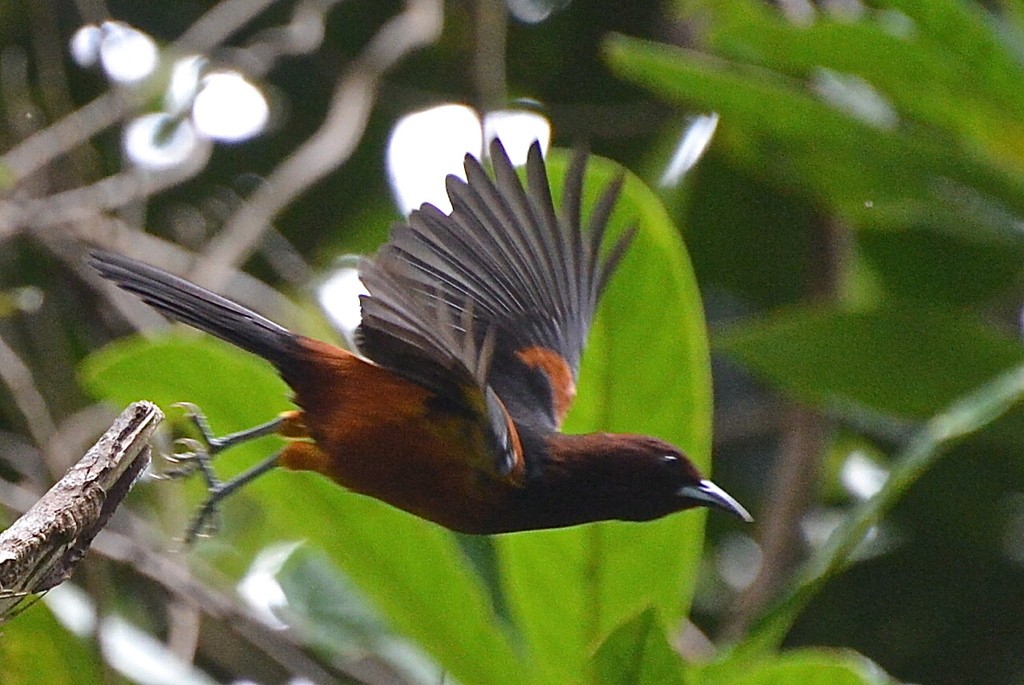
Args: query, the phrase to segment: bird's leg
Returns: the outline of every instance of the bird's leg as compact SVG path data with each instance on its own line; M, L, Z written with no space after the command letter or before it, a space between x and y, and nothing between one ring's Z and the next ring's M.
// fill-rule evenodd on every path
M187 450L168 457L169 462L180 465L164 472L162 476L169 479L175 479L187 477L197 471L201 472L208 488L212 490L217 480L211 465L212 459L221 452L237 444L278 432L287 419L287 414L283 414L266 423L241 431L218 437L214 435L204 414L196 405L189 403L181 403L174 405L186 409L186 417L195 427L202 437L201 441L188 438L177 439L176 443Z
M280 450L266 459L230 480L224 481L219 481L208 467L203 469L208 488L208 496L193 518L186 533L184 541L187 545L191 545L199 536L211 534L216 531L219 525L216 519L219 512L219 505L228 496L235 491L276 466Z
M212 460L218 454L235 445L264 436L277 433L285 437L306 437L305 428L300 411L284 412L272 420L249 429L217 437L213 432L205 416L197 406L190 403L180 403L186 411L186 418L193 424L202 439L180 438L175 443L186 449L166 458L178 466L161 474L163 478L172 479L185 478L197 472L201 474L208 493L206 499L191 521L185 536L185 543L191 545L199 536L213 533L219 527L216 520L220 503L233 492L276 466L280 450L236 477L228 480L220 480L212 466Z

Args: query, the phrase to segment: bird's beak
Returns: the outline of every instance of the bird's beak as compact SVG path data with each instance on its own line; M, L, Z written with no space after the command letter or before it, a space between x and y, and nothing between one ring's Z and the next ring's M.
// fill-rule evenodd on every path
M677 495L691 500L695 500L702 505L721 509L749 523L754 520L747 510L725 491L709 480L702 480L697 484L684 486L677 491Z

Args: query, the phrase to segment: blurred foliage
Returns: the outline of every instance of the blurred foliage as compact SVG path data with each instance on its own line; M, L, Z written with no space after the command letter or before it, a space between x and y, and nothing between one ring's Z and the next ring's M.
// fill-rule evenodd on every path
M753 532L713 518L705 540L702 513L692 512L650 524L611 523L489 539L460 537L305 473L272 472L226 503L222 531L187 556L199 581L230 595L271 551L283 559L272 571L282 598L271 608L324 665L375 660L387 670L379 682L544 683L764 683L1018 683L1024 673L1024 571L1024 472L1017 457L1024 442L1019 311L1024 257L1024 10L1019 3L936 0L824 3L692 0L628 2L532 2L555 13L539 24L509 23L505 95L537 99L550 116L559 146L587 140L597 152L632 167L614 229L633 222L640 235L604 298L586 355L570 429L650 432L680 445L706 470L710 468L712 401L704 296L714 349L760 381L716 378L716 415L729 417L714 445L723 485L758 514L770 509L765 482L788 430L784 398L818 409L831 430L820 497L794 526L806 531L826 506L842 521L825 543L804 537L805 562L747 629L697 659L683 627L688 615L711 638L728 626L738 588L725 581L728 542ZM100 397L119 405L144 397L164 406L185 399L203 407L218 434L251 426L288 407L286 388L265 364L192 332L115 341L104 302L85 293L52 234L10 240L0 254L0 293L36 286L47 294L38 312L3 311L0 333L22 357L58 420ZM360 146L342 168L303 194L274 225L316 272L345 251L373 251L393 218L381 154L391 123L406 111L445 100L482 101L467 64L478 58L477 11L488 2L448 2L443 35L386 77ZM323 50L280 62L264 79L280 110L278 125L259 140L218 148L203 173L122 213L154 234L198 250L265 175L320 124L337 74L401 4L348 2L329 13ZM9 86L20 54L35 111L52 121L107 89L93 74L49 60L85 17L60 3L0 11L0 80ZM97 645L69 633L41 603L5 626L0 643L2 682L100 682L109 679ZM88 589L99 603L165 639L164 595L123 567L107 586L90 573ZM711 111L722 117L710 150L680 186L651 190L691 113ZM181 533L202 489L193 483L143 483L133 495L133 508L172 537ZM110 3L111 14L166 41L176 38L210 3ZM120 168L116 136L109 136L46 177L57 186L78 172L90 181ZM890 475L882 489L860 504L842 481L845 456L865 449ZM18 406L4 395L1 424L12 472L31 473L14 457L31 445ZM236 474L275 447L271 437L219 457L224 475ZM216 654L226 643L205 638L196 663L226 682L241 675ZM292 7L282 2L236 35L239 44L286 20ZM619 168L597 156L588 171L589 199ZM276 277L270 246L248 266L265 279ZM311 306L304 306L304 331L326 329ZM567 157L554 152L552 179L559 186ZM7 148L26 134L7 122ZM9 120L14 89L0 91ZM284 284L301 301L310 293Z
M1011 336L964 313L952 314L947 310L905 305L896 299L884 307L868 310L846 311L813 306L776 312L768 318L723 332L718 339L720 347L776 385L807 402L823 406L867 407L894 417L920 419L932 415L949 402L1024 359L1024 350Z
M697 269L705 286L739 296L747 307L775 307L717 331L715 345L765 381L886 446L906 433L907 422L922 419L1021 362L1018 316L1023 243L1020 238L1024 163L1019 138L1022 81L1020 17L1012 3L994 13L974 2L868 2L791 17L757 2L681 2L675 7L695 36L685 47L621 36L608 39L605 54L616 72L674 104L719 113L722 121L715 145L680 205ZM900 552L870 561L871 575L835 579L830 587L846 604L811 601L803 622L819 626L818 633L797 627L790 633L793 643L848 645L863 649L902 677L921 682L1014 682L1022 663L989 658L1020 643L1019 626L991 631L996 600L968 608L957 598L986 594L962 575L958 557L981 552L1018 586L1023 579L1018 564L977 540L976 529L1008 530L1005 508L1021 485L1021 471L1013 457L1021 443L1020 411L1001 419L986 415L976 427L997 423L976 440L954 450L950 464L923 475L931 498L907 497L890 528ZM927 623L916 597L950 596L941 611L957 624L924 629L897 618L905 610ZM932 518L939 509L949 524L941 536L904 537L908 519ZM908 558L920 557L917 577L893 572ZM864 612L865 597L884 597L886 602ZM828 607L834 628L819 630L829 619L815 613Z
M102 682L103 669L100 655L90 648L89 644L71 633L40 603L19 615L12 626L13 630L5 631L0 657L0 667L4 674L4 682L13 685L28 685L43 682L65 685L84 683Z

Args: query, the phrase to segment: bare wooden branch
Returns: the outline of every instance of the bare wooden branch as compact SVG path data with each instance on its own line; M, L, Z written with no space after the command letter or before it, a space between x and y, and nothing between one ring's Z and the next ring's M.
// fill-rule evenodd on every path
M66 580L89 548L94 537L103 528L150 461L149 439L164 415L154 404L139 401L127 408L87 454L30 509L0 535L0 622L28 594L47 590Z

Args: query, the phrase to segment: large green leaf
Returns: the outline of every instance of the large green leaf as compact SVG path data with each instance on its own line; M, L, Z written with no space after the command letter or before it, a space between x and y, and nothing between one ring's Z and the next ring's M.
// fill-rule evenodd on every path
M530 682L528 666L513 649L513 643L495 611L489 592L466 559L452 533L371 499L345 492L314 474L296 474L292 497L260 498L271 517L286 516L297 506L309 521L292 533L302 536L323 551L353 578L398 631L416 641L459 681L468 685L493 682Z
M39 602L3 624L3 633L0 639L0 671L4 685L35 685L42 683L57 685L78 685L103 682L103 668L97 651L89 648L84 641L71 633L58 623L44 603Z
M593 680L596 685L680 685L684 682L683 666L679 655L668 642L664 627L660 624L656 611L648 609L620 627L607 638L598 650L593 661Z
M707 47L718 54L740 62L747 62L814 83L821 93L831 90L823 82L833 76L856 75L861 91L847 90L848 98L833 101L892 109L893 113L946 132L978 147L994 163L1010 163L1020 170L1024 162L1020 123L1024 105L1020 85L1024 76L1020 63L992 29L995 20L979 8L963 1L889 1L891 12L865 13L859 21L825 15L808 25L798 25L777 14L762 13L757 21L724 7L738 3L692 3L705 20L702 37ZM874 105L864 86L877 91L883 97ZM840 80L831 84L843 88Z
M1024 177L1019 166L965 150L955 136L964 135L960 130L943 131L921 127L892 128L868 121L827 102L791 76L740 63L721 61L700 53L617 35L607 42L607 58L616 72L674 103L716 111L722 115L720 142L738 163L780 179L857 222L878 222L880 215L890 222L905 223L920 219L936 204L948 204L964 217L981 212L999 218L981 228L1012 233L1012 217L1024 213ZM994 117L976 128L984 132L1006 130ZM762 56L756 50L750 60L757 63ZM973 220L965 225L974 231Z
M766 658L753 662L723 663L699 672L700 676L691 681L697 685L882 685L895 682L875 665L856 653L842 650L801 649Z
M700 195L695 209L711 210L713 216L695 216L695 255L718 257L746 239L731 262L720 258L706 276L764 302L783 302L815 241L791 239L802 217L792 217L792 226L777 226L792 195L823 213L836 213L852 227L875 229L863 237L884 286L917 299L934 295L959 302L1008 292L1021 274L1019 218L1024 214L1024 147L1020 121L1024 106L1024 69L998 30L999 20L967 2L884 2L892 11L865 11L857 21L822 14L809 24L796 24L758 1L685 2L685 13L699 25L699 43L709 54L616 36L607 42L608 62L624 77L681 106L715 110L722 115L715 156L727 161L725 180L736 176L760 208L752 213L765 221L751 234L742 218L724 226L736 208L716 212L715 204L729 204L718 185L712 200ZM775 187L772 193L759 192L759 180ZM914 233L908 238L885 236L885 232ZM984 277L972 268L985 259ZM891 263L892 250L898 250L899 263ZM836 219L819 217L822 228ZM758 247L774 238L771 249Z
M715 345L747 366L756 374L808 403L830 406L859 406L906 418L923 418L937 411L947 403L1024 359L1024 352L1018 342L968 316L931 309L891 306L870 311L842 311L813 306L799 307L778 312L765 319L739 324L714 336Z
M909 227L905 230L863 230L858 233L858 256L862 258L859 265L867 268L871 278L891 296L904 300L935 304L942 303L958 306L988 302L1003 293L1015 292L1024 264L1024 243L996 240L987 241L971 240L958 233Z
M622 263L605 296L583 363L578 399L568 422L569 431L604 430L655 434L684 448L702 470L709 466L711 395L707 341L700 298L684 247L656 196L633 177L628 177L617 218L619 226L626 219L639 228L635 245ZM497 541L510 608L538 660L547 682L572 682L584 669L587 657L614 628L648 606L654 606L665 621L673 621L686 611L693 591L701 546L703 513L689 512L648 524L604 523L568 529L502 537ZM617 171L609 162L594 160L589 178L598 188ZM565 160L553 156L553 176L560 176Z
M288 602L277 610L290 626L315 650L330 661L353 661L361 659L368 653L412 682L432 683L437 681L437 667L417 649L388 630L377 612L352 583L325 555L306 544L280 550L285 559L274 575Z

